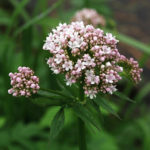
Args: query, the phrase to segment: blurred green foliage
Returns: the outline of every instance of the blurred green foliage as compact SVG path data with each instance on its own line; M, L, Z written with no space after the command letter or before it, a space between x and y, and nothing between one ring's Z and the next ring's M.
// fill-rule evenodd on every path
M143 67L146 61L145 56L150 56L150 47L125 35L117 33L115 19L114 21L110 6L106 3L110 0L69 0L71 1L61 0L55 1L54 3L50 0L39 0L35 1L23 0L7 0L9 1L2 0L0 3L2 7L0 7L0 51L0 103L0 150L51 150L77 150L77 139L76 118L73 113L69 108L64 112L66 117L63 119L61 114L58 113L60 106L54 108L42 105L42 107L33 103L33 101L25 98L15 98L7 94L7 91L10 87L8 73L11 72L15 72L18 66L26 65L32 68L40 78L40 86L54 90L59 89L57 78L62 79L52 73L46 64L47 53L43 53L42 50L43 41L48 32L60 22L69 22L71 17L78 10L85 7L93 8L105 16L107 23L106 31L115 32L120 41L132 46L143 52L143 57L140 62ZM124 95L111 96L107 96L106 99L109 103L109 105L105 103L105 99L101 99L101 101L94 100L102 106L101 113L103 114L103 118L101 118L101 126L96 128L102 128L101 132L97 131L94 126L92 131L87 128L87 137L86 135L89 150L150 150L150 119L149 104L147 105L144 99L150 92L150 82L146 84L143 76L143 81L139 87L134 89L126 80L120 83L119 87L124 93ZM55 130L55 124L51 124L53 116L60 117L60 122L63 122L64 128L56 139L53 140L49 137L57 135L50 135L50 130L49 126ZM95 122L94 118L89 119L90 114L80 106L74 107L76 114L87 118L87 122ZM125 95L131 97L136 103L129 103ZM120 120L111 115L113 114L118 117L120 116L122 120ZM64 93L66 92L64 88Z

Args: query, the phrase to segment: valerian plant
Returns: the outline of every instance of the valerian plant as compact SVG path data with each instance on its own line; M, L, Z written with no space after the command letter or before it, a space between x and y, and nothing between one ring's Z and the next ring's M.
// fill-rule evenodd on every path
M95 28L91 25L86 25L82 22L73 22L69 24L60 24L54 29L48 35L44 44L43 49L49 51L50 56L47 60L47 63L54 74L65 74L65 79L66 85L76 91L78 90L77 94L72 94L67 87L61 84L62 90L58 91L49 89L43 89L39 87L39 79L35 76L33 71L27 67L19 67L18 69L19 73L10 73L11 82L12 88L8 92L14 96L24 96L28 97L37 92L35 99L39 103L45 103L45 105L57 106L61 106L61 108L53 119L51 127L51 132L50 136L55 137L61 130L63 126L65 118L64 109L67 109L69 106L73 110L78 118L79 126L79 150L86 150L85 129L84 125L89 123L93 125L98 129L102 128L99 119L100 121L100 113L99 106L103 106L113 114L118 116L109 106L105 100L104 95L116 93L117 89L117 84L119 80L121 80L123 75L131 78L134 83L138 83L141 79L140 74L142 70L139 66L137 61L132 58L128 59L124 56L120 54L117 48L117 44L119 41L110 33L104 34L103 29ZM130 99L121 93L125 99Z

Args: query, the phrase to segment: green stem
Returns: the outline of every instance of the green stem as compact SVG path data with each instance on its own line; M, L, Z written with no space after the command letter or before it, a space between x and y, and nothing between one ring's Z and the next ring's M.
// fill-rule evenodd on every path
M79 118L78 119L78 128L79 126L78 133L79 137L78 138L79 146L79 150L86 150L87 149L86 146L85 131L85 125L83 121Z
M84 99L84 94L83 83L81 82L79 86L79 97L80 101L82 101L83 103Z
M86 144L85 131L85 125L83 121L79 118L78 119L78 136L79 150L86 150L87 148ZM83 103L84 99L84 96L83 83L81 79L81 84L79 86L79 97L80 101L82 101Z

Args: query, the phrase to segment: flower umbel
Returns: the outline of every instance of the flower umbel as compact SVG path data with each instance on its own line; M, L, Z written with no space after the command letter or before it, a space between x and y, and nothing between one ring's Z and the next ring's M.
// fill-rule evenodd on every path
M119 63L121 62L127 61L131 69L129 73L133 79L136 83L140 80L140 76L141 70L137 64L137 62L132 59L128 60L125 56L120 55L119 50L118 52L117 46L118 40L110 33L104 34L103 30L99 29L95 29L92 25L84 25L83 22L73 22L68 25L66 23L62 24L58 24L60 25L50 33L46 39L45 43L43 47L44 50L48 50L53 56L48 59L47 63L51 69L55 74L64 73L66 78L66 85L70 85L77 82L77 81L82 82L83 88L86 95L91 98L91 99L95 97L98 92L107 93L111 94L116 91L116 84L121 78L120 73L124 71L123 66Z
M76 12L75 16L72 18L72 21L83 21L85 25L91 24L92 25L95 27L99 26L97 25L105 26L106 23L104 17L102 15L98 14L98 12L94 9L85 8L81 10Z
M33 94L37 93L37 91L38 91L40 87L39 86L39 78L36 76L35 76L33 71L28 67L18 67L18 73L9 73L9 74L11 81L12 88L8 90L8 93L13 95L14 96L23 96L28 97L32 95Z

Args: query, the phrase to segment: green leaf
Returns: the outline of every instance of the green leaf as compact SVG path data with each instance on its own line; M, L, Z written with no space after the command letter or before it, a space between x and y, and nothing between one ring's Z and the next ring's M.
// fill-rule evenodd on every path
M120 99L129 101L130 102L137 103L124 94L118 91L113 94L117 96L120 98Z
M96 104L103 108L107 110L107 111L115 116L119 119L120 119L119 115L117 114L108 102L109 101L99 96L98 96L94 99L95 103L98 103Z
M59 98L58 100L56 99L42 97L38 97L38 98L31 99L31 101L35 104L42 106L60 106L64 104L63 101L62 102Z
M64 125L65 116L64 115L64 108L61 108L57 113L52 121L52 123L50 129L50 138L55 138L59 133L62 129Z
M135 98L136 100L136 102L140 102L144 97L150 93L150 82L148 83L143 87L142 88L137 94Z
M32 25L33 25L42 19L50 13L59 6L61 5L59 4L61 4L63 0L60 0L55 3L49 8L37 16L36 16L30 20L22 26L16 31L14 35L16 36L16 35L20 33L27 28Z
M83 121L87 123L91 123L93 125L99 130L101 129L101 126L99 122L92 112L84 105L78 104L74 104L73 109L76 115L82 119Z
M51 123L56 113L59 111L60 107L58 106L54 107L49 107L46 111L42 118L40 119L39 126L42 128L49 127L49 126Z
M44 97L54 99L61 98L61 96L50 92L44 91L40 89L38 92L38 95Z
M90 99L90 102L94 109L96 109L97 112L98 110L99 115L101 115L101 111L99 105L96 104L95 101L91 101Z
M47 92L47 93L56 95L61 96L67 98L73 98L74 100L74 97L68 96L68 95L63 93L63 92L58 91L49 89L40 89L41 92Z
M68 103L72 102L73 98L70 97L63 94L62 92L50 90L44 90L40 89L38 92L38 95L48 98L55 100L59 100L58 99L64 102Z
M96 120L97 120L97 123L98 121L100 125L104 122L103 117L101 111L99 107L95 102L90 99L88 100L90 101L86 101L88 102L84 105L86 106L88 110L90 110L93 115L94 115Z

